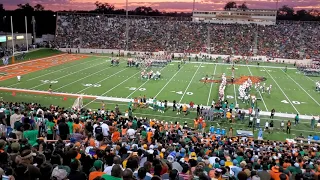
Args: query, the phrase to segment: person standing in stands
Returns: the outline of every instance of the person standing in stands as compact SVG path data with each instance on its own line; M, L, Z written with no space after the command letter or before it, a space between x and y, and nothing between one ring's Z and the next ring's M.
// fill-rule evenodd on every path
M24 129L23 136L24 138L28 139L28 143L32 145L35 144L38 136L38 130L32 130L31 125L29 124L24 124L23 129Z
M97 160L93 163L94 171L92 171L89 175L89 180L93 180L97 177L104 175L105 173L102 171L103 163L101 160Z
M65 123L65 118L61 118L58 125L59 132L61 140L67 140L69 134L70 134L68 125Z
M53 140L54 135L53 135L55 124L53 121L53 116L49 116L47 122L46 120L45 124L47 135L47 140Z

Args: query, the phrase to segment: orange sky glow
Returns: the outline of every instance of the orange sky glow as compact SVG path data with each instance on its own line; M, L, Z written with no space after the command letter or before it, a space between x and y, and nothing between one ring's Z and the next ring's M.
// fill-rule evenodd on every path
M5 9L10 9L8 10L16 9L16 5L21 3L22 4L29 2L32 6L38 3L43 5L47 9L56 11L67 10L93 10L95 7L94 3L97 0L33 0L29 1L21 0L1 0L1 3L4 4ZM192 8L193 0L129 0L129 9L133 9L139 6L149 6L153 8L158 10L163 11L191 12ZM283 5L287 5L296 9L316 9L320 10L320 0L279 0L279 7ZM229 0L196 0L196 10L217 10L222 9ZM235 1L239 4L246 2L248 7L254 9L276 9L276 0L251 0L247 1ZM100 0L100 2L105 2L114 5L116 9L120 9L125 8L125 0Z

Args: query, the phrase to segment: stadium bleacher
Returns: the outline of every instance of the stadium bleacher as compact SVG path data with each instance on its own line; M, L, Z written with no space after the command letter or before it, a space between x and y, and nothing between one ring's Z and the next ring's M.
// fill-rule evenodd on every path
M128 112L121 112L118 106L113 109L105 109L104 103L101 109L95 110L81 108L82 103L76 102L77 109L69 109L53 105L49 106L42 106L36 102L22 103L0 101L0 158L0 175L2 179L33 180L88 180L163 180L220 180L224 179L251 180L302 180L320 179L320 149L318 136L300 137L283 142L277 141L261 140L264 132L270 132L268 128L263 129L258 126L258 140L254 140L254 132L238 129L217 127L207 127L206 121L212 121L216 117L226 120L226 111L230 121L235 119L237 112L223 104L219 111L212 111L213 107L201 110L194 119L192 128L189 123L170 122L134 116L132 109L136 104L148 106L142 102L130 102L127 107ZM208 30L210 30L211 53L219 54L251 55L256 32L258 30L258 54L271 57L299 59L302 53L311 58L319 57L320 37L315 35L320 31L319 22L280 22L275 26L263 26L231 24L227 25L194 23L189 21L176 20L165 18L141 18L135 17L129 19L129 30L128 49L134 51L202 52L208 40ZM62 47L116 49L125 49L126 43L125 30L126 24L121 16L62 14L57 18L57 30L56 45ZM223 102L226 83L225 78L220 87L219 94ZM245 112L238 111L238 120L244 121ZM168 62L156 61L155 66L163 66ZM298 70L305 71L309 66L299 66ZM112 64L120 63L117 58L112 60ZM189 108L185 112L181 105L181 110L188 114ZM254 130L255 125L250 124Z
M228 55L232 54L237 55L252 55L256 33L257 35L257 41L258 55L266 56L276 58L301 59L301 57L315 58L319 57L320 37L316 35L320 30L319 22L302 22L280 21L274 26L259 26L252 24L247 25L231 24L226 25L220 24L197 23L189 21L174 20L167 18L148 17L140 18L135 16L129 18L129 23L128 50L133 51L153 52L158 51L185 52L197 52L204 51L209 48L207 42L211 42L210 48L212 54L217 54ZM60 14L57 20L57 46L64 47L102 49L126 49L126 22L123 16L116 16L81 14ZM208 41L208 32L210 29L210 41Z

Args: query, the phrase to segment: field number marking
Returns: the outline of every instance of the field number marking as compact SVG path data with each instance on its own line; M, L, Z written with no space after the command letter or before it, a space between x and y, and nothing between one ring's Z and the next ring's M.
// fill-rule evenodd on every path
M48 83L53 84L58 83L58 81L54 81L53 79L53 81L49 80L41 80L42 83Z
M259 70L265 72L266 70L262 69L263 70ZM272 72L272 70L267 70L269 72Z
M306 102L292 101L291 100L292 104L298 105L301 104L306 103ZM282 100L281 102L287 104L288 104L290 103L286 100Z
M234 97L235 96L227 95L226 98L229 99L233 99Z
M101 87L101 84L83 84L83 86L90 87Z
M136 87L127 87L129 90L134 91L138 90L141 91L146 91L146 88L141 88L137 89Z
M183 91L171 91L171 92L181 95L183 94ZM187 95L193 95L193 92L186 92Z

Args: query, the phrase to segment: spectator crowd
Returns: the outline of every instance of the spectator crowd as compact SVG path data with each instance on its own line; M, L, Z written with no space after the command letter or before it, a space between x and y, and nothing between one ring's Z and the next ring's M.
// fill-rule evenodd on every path
M320 174L320 147L316 145L300 145L289 142L259 141L248 138L231 137L232 135L222 136L212 133L197 131L203 127L200 125L194 129L189 128L187 123L181 125L177 122L168 124L160 121L121 115L120 109L116 106L114 111L101 109L94 111L87 109L76 111L57 106L44 107L36 103L20 103L0 102L1 137L0 142L0 175L2 179L33 180L67 180L96 180L100 179L111 180L208 180L234 179L243 180L287 180L291 179L298 180L305 180L318 179Z
M297 59L305 57L310 58L315 58L319 57L320 41L320 27L319 22L306 22L278 21L276 25L272 26L258 26L255 24L242 25L238 24L221 24L199 23L190 21L176 20L160 17L143 17L145 18L130 17L128 20L128 50L150 52L158 51L181 52L179 53L188 52L193 53L206 52L209 48L212 54L233 55L253 55L253 49L257 39L257 55L267 56L274 58L282 58ZM57 35L56 42L57 46L62 47L104 49L125 49L127 40L126 31L126 21L125 17L119 16L104 16L73 14L61 14L57 20Z

